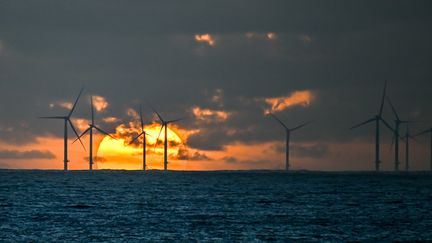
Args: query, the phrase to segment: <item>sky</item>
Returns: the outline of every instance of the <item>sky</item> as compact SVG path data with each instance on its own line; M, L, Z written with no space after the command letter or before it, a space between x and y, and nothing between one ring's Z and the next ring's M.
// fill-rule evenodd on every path
M146 127L152 136L148 138L149 169L163 168L161 140L156 144L159 127L150 105L154 106L166 119L186 118L170 126L169 139L170 169L193 170L284 169L285 130L268 113L273 112L291 128L310 120L314 122L291 134L291 168L298 170L374 170L374 125L370 124L354 130L348 128L372 117L378 112L384 81L388 81L388 95L402 119L420 121L411 125L409 131L414 134L432 126L431 104L432 60L431 1L260 1L256 0L184 1L16 1L0 1L0 168L35 169L63 169L63 123L59 120L42 120L37 117L66 115L81 88L86 88L71 118L79 133L86 130L90 114L90 96L94 96L97 124L119 140L113 140L98 134L95 143L98 169L141 169L142 146L139 141L129 145L139 130L139 108L141 104ZM429 138L422 135L410 143L410 161L412 170L429 170ZM71 169L88 169L88 136L83 136L84 150L69 129L69 165ZM393 170L392 133L382 128L382 169ZM386 102L383 117L393 126L394 115ZM404 164L404 143L401 142L401 160ZM401 132L405 133L406 127L402 125Z

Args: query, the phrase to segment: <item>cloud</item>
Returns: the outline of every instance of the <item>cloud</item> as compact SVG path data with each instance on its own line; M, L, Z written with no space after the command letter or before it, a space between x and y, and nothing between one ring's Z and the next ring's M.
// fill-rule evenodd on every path
M192 109L192 113L197 120L209 123L215 123L222 122L226 121L229 117L230 113L227 112L222 110L217 110L205 109L198 107L193 107Z
M277 39L278 37L278 35L274 32L247 32L244 34L247 39L256 40L262 40L273 41Z
M180 148L178 151L177 156L174 158L180 160L200 161L209 161L213 160L213 159L209 157L204 153L198 152L200 151L195 151L191 153L188 148Z
M222 160L229 164L236 164L249 165L253 166L258 165L262 165L267 163L266 161L260 160L241 160L233 156L225 156L227 157L223 157Z
M112 116L108 117L106 117L102 119L105 123L115 123L119 121L120 119L116 117Z
M101 112L105 110L108 106L109 105L105 98L101 96L96 95L94 96L93 97L93 104L96 111Z
M316 158L316 159L325 157L329 152L329 146L323 143L303 144L299 143L295 143L295 144L290 145L290 150L294 156L302 158ZM284 143L279 143L273 147L274 150L279 153L285 153L286 148Z
M106 158L101 156L96 156L93 158L93 162L96 163L104 163L108 161L110 161ZM87 156L85 157L84 158L85 161L89 161L89 157Z
M312 42L312 38L308 35L300 35L299 38L301 41L307 44L310 44Z
M286 96L277 97L269 98L264 98L264 102L271 107L267 109L265 109L264 114L280 112L284 110L293 106L303 106L305 107L310 105L314 99L314 93L308 90L303 90L305 91L296 91Z
M266 38L269 40L273 40L277 39L277 37L276 33L272 32L268 32L267 34L266 32Z
M194 37L195 41L200 42L206 43L210 46L215 46L215 44L216 44L213 36L207 33L205 34L196 34Z
M71 110L73 106L73 103L69 102L61 101L56 101L58 102L50 103L49 106L51 109L56 107L60 107L66 109Z
M0 159L55 159L55 155L51 152L46 150L47 151L33 150L26 151L10 150L0 150Z
M223 90L221 89L216 89L211 97L211 101L216 104L220 106L223 106Z
M78 118L72 118L72 121L75 127L81 131L82 131L86 130L89 126L90 121L86 119Z

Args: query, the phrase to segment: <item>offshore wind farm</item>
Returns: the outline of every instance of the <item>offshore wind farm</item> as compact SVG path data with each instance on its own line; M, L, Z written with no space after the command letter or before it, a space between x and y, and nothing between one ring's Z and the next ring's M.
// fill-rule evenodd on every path
M431 1L265 1L256 0L180 1L29 1L16 0L0 2L0 242L363 242L432 242L432 94L432 31Z

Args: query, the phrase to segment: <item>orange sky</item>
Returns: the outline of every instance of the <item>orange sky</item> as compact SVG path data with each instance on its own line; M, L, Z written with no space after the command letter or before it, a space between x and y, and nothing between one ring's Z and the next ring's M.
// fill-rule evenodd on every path
M187 140L192 134L200 133L200 129L188 130L177 124L171 124L168 131L169 151L169 169L178 170L234 170L257 169L283 169L285 164L284 143L285 133L281 131L280 136L273 141L256 144L248 144L237 142L225 145L221 151L208 151L194 149L188 146ZM327 153L322 156L304 155L292 150L291 157L291 169L332 170L372 170L374 157L374 142L372 138L368 141L353 141L349 143L328 143L324 144L306 143L298 143L293 139L291 146L313 147L317 145L326 147ZM94 136L95 169L125 169L138 170L142 168L142 137L132 145L129 144L135 136L141 132L138 113L131 108L126 111L135 120L124 124L120 123L113 134L118 140L114 140L97 132ZM0 142L0 146L3 151L11 151L26 152L35 150L54 154L55 158L35 159L20 159L4 158L0 160L0 168L35 169L63 169L63 139L54 137L37 137L37 143L20 146ZM316 99L312 91L296 91L286 96L267 98L263 100L268 106L264 113L282 111L292 106L308 106ZM160 125L156 123L151 123L145 126L145 130L150 134L147 138L147 161L148 169L163 169L163 132L156 147L156 139L160 130ZM88 170L88 154L79 143L72 143L74 139L73 133L69 130L69 170ZM222 109L214 110L195 106L189 109L196 120L208 124L224 123L232 114ZM419 170L429 168L428 160L423 159L428 155L427 143L418 143L411 146L411 168ZM393 170L393 154L388 145L382 144L382 170ZM95 96L95 107L100 116L109 105L108 101L102 96ZM72 119L80 134L87 128L88 121L84 119ZM50 107L59 106L68 109L71 104L61 101L49 104ZM117 123L119 119L112 116L99 117L107 123ZM87 150L89 138L86 134L82 139ZM61 135L62 127L59 122L56 131ZM221 101L221 95L213 97L216 103ZM401 146L401 161L403 161L403 147ZM403 162L400 168L404 168Z
M284 151L276 151L275 146L283 146L283 141L276 141L259 144L247 144L235 143L227 146L221 151L199 151L189 148L184 144L175 145L169 149L170 158L169 169L178 170L233 170L256 169L284 169ZM324 158L302 157L293 152L291 158L291 168L295 170L303 169L326 170L370 170L374 169L373 160L373 143L367 143L360 141L344 144L327 144L329 152ZM126 169L139 170L142 166L142 147L134 145L129 146L123 139L116 140L96 134L94 147L98 149L95 169ZM0 163L1 168L34 169L63 169L63 139L48 137L40 137L37 144L16 147L2 143L0 146L5 149L22 151L37 150L48 150L55 155L55 159L34 159L30 160L18 159L3 159ZM79 143L72 144L70 139L69 150L69 169L74 170L88 170L88 152L83 150ZM430 168L428 162L420 159L428 156L427 146L413 145L411 158L412 168L418 170ZM154 151L154 147L149 143L147 155L148 169L159 169L163 168L162 146L160 144ZM393 154L385 144L382 149L383 170L393 170ZM189 160L178 160L179 149L188 152ZM88 149L88 137L84 137L83 141ZM401 161L405 158L401 152ZM339 161L346 161L342 166ZM194 157L194 153L201 155ZM298 145L293 141L293 146ZM403 162L400 168L404 168Z

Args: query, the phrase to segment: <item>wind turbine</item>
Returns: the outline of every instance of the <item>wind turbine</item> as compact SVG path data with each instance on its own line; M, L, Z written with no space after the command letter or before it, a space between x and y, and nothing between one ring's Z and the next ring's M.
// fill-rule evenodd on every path
M301 128L311 123L311 121L304 123L298 126L291 129L286 126L280 119L273 114L271 113L269 113L276 121L280 123L281 126L285 129L286 133L286 159L285 170L288 171L290 166L289 159L290 152L289 148L290 142L290 138L291 132L292 132Z
M67 116L60 116L44 117L40 117L38 118L45 119L59 119L64 120L64 170L67 171L68 169L68 161L69 163L68 156L68 133L67 129L69 124L75 134L83 147L85 150L85 148L82 142L79 138L78 134L70 119L79 99L84 89L85 88L81 88L79 94Z
M140 115L141 129L141 133L133 139L130 143L131 144L135 142L139 137L143 136L143 170L145 171L147 167L146 162L146 137L147 135L151 136L151 135L147 133L144 129L144 125L142 113L142 109L140 105Z
M386 93L387 81L385 81L383 93L381 101L381 103L378 114L376 115L372 118L366 121L354 126L350 128L351 130L372 122L375 122L376 129L375 130L375 151L376 149L375 156L375 165L376 171L379 171L379 164L381 163L380 158L380 121L388 128L392 131L394 131L393 130L389 124L384 120L382 116L384 104L385 96L386 98Z
M409 169L409 139L414 139L414 137L413 136L409 134L409 127L407 124L406 131L406 132L403 138L403 139L405 143L405 170L408 171Z
M406 123L406 124L411 123L413 123L413 121L401 120L399 116L389 97L387 97L387 100L395 116L395 124L393 141L395 142L395 171L399 171L399 163L400 165L399 156L399 140L400 136L399 131L400 125Z
M92 170L94 162L93 161L93 129L94 129L114 139L116 139L108 133L103 130L95 125L94 118L94 113L93 98L91 95L91 122L88 128L76 139L80 139L85 133L89 132L89 148L90 146L89 153L89 170ZM76 141L75 139L74 143Z
M156 114L158 117L159 121L157 121L161 124L161 128L158 137L157 136L155 147L158 141L162 131L164 128L164 168L165 172L167 170L168 162L168 156L167 151L168 147L167 130L167 126L172 123L174 123L183 119L183 118L172 120L165 121L159 113L152 107L152 109Z
M424 131L420 132L413 136L415 137L429 133L430 137L430 169L432 172L432 127Z

